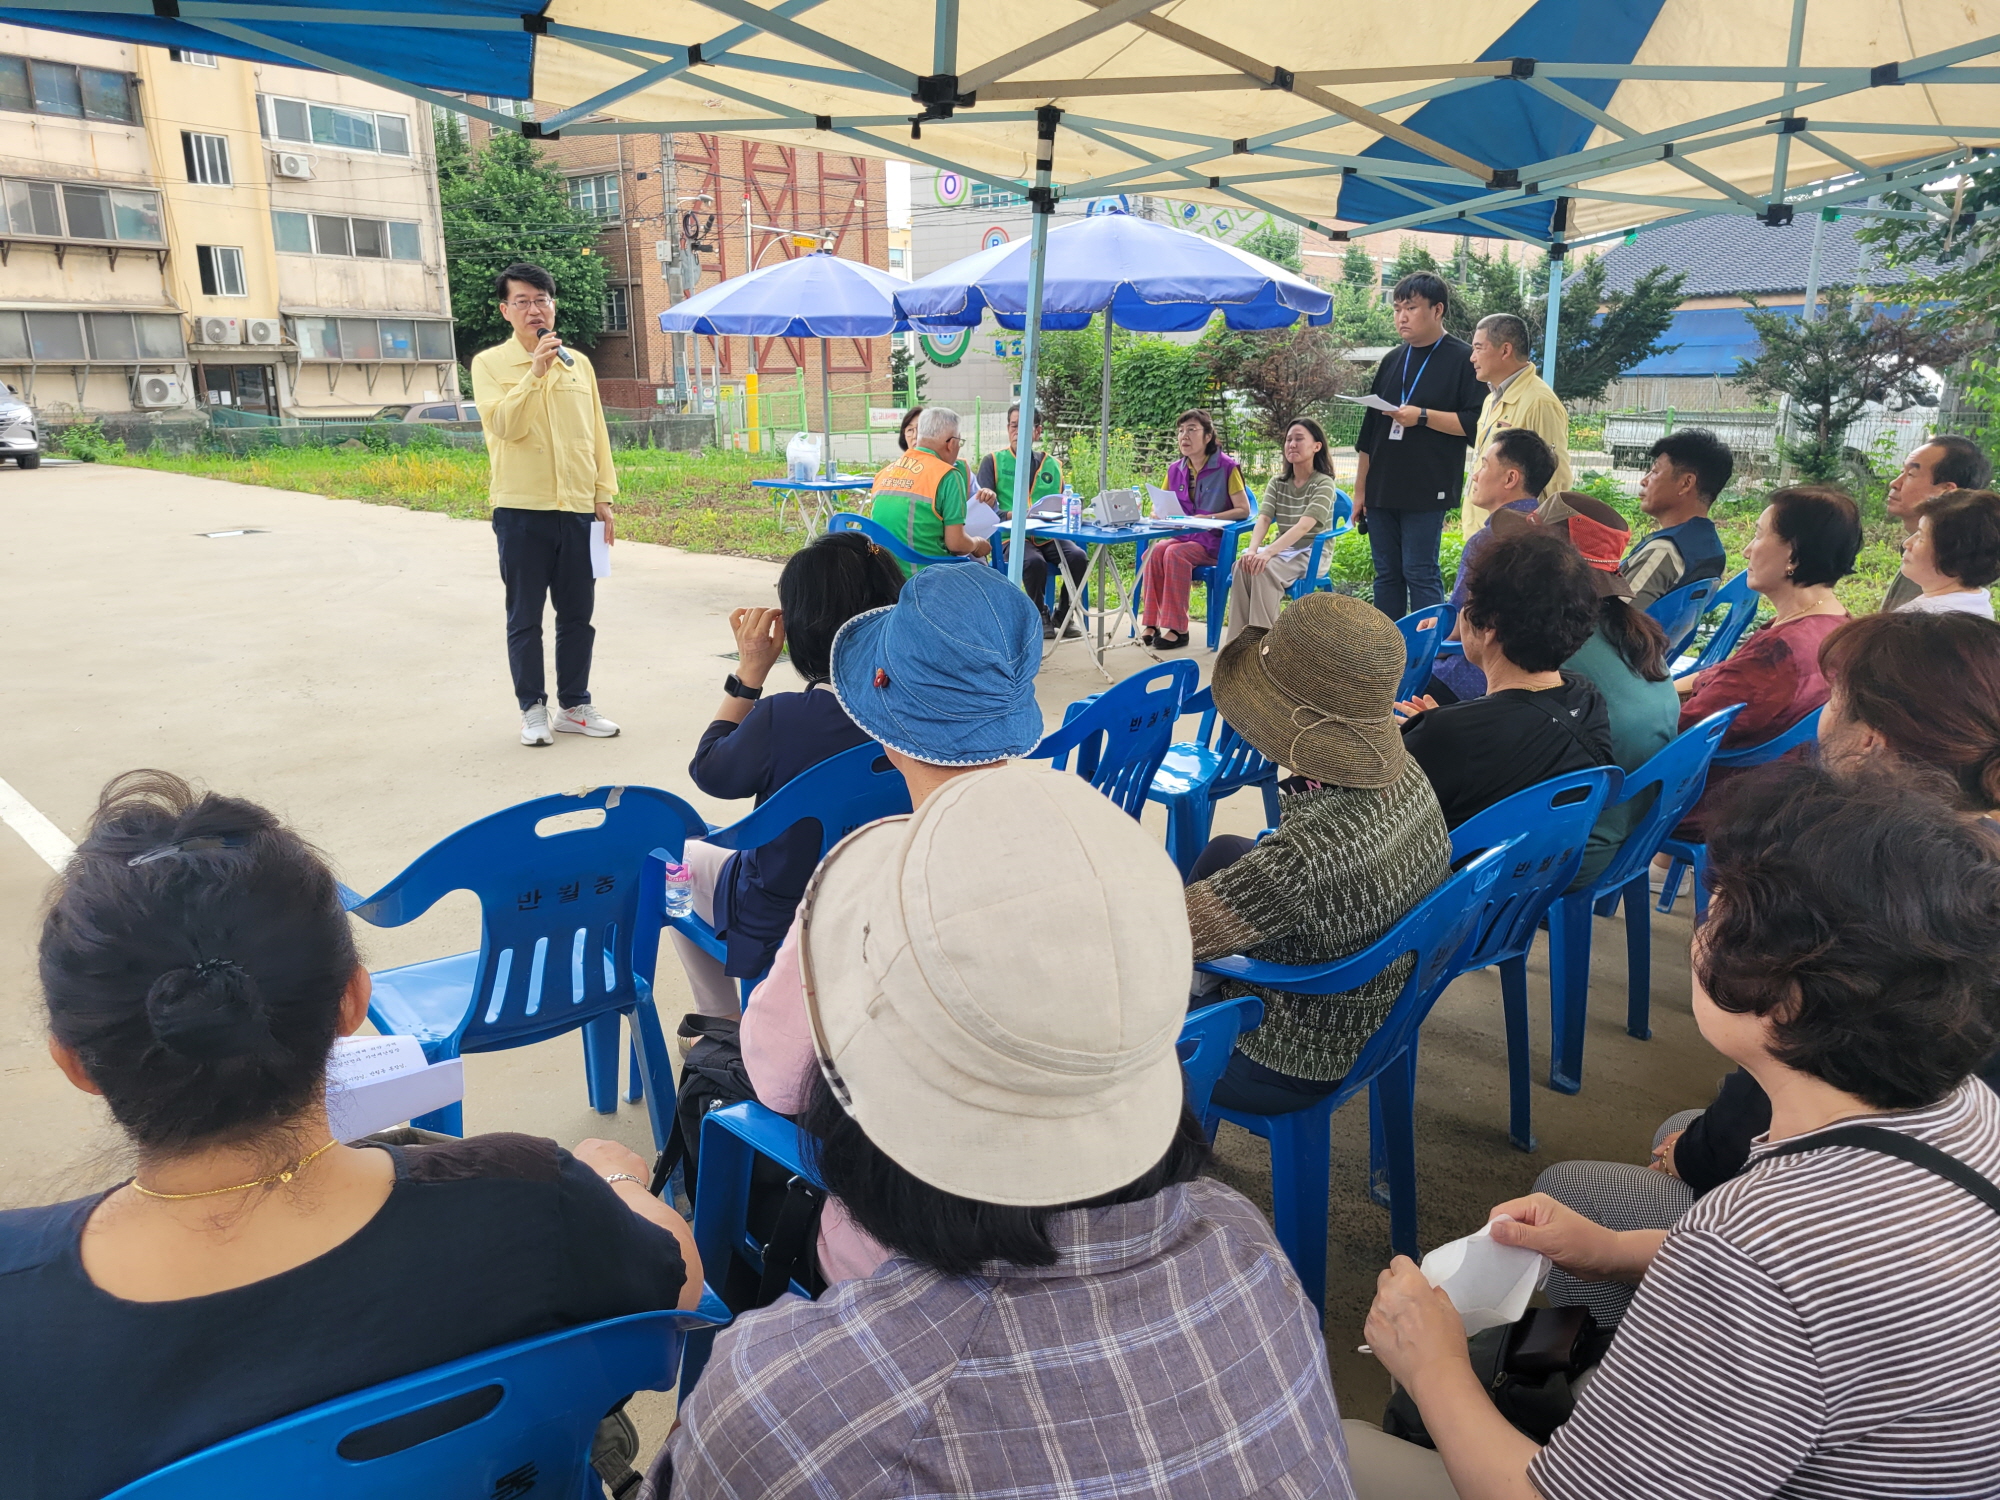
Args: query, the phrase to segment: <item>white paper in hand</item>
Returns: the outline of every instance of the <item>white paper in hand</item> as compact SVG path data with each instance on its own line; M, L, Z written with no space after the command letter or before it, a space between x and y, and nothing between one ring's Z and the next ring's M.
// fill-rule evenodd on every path
M337 1038L327 1065L326 1103L333 1134L347 1142L464 1099L462 1060L457 1058L428 1064L419 1043L413 1037L368 1035Z
M1476 1233L1438 1247L1424 1257L1420 1268L1431 1285L1445 1291L1463 1320L1468 1335L1518 1320L1525 1314L1529 1299L1545 1280L1550 1263L1547 1257L1529 1249L1502 1245L1492 1240L1490 1223Z
M1359 397L1340 395L1335 399L1353 404L1358 404L1380 412L1389 413L1400 409L1395 404L1374 393Z
M1159 488L1148 483L1145 488L1151 501L1151 515L1157 519L1183 516L1185 512L1177 494L1173 491Z
M606 539L604 522L595 520L591 524L589 549L593 580L607 578L610 572L610 542Z
M968 504L964 524L965 536L977 540L986 540L1001 526L1000 518L995 508L982 501L974 500Z

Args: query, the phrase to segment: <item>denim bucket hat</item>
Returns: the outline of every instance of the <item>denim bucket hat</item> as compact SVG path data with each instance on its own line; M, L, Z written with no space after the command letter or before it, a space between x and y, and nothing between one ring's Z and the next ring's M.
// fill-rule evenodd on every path
M832 646L831 688L854 723L882 744L916 760L937 765L976 765L1027 754L1043 737L1043 719L1033 690L1042 647L1040 615L1023 591L992 567L976 563L926 566L905 583L896 604L856 616L840 628Z

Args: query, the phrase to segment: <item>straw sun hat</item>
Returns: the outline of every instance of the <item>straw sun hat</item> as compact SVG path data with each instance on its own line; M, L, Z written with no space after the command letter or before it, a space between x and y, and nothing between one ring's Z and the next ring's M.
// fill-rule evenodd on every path
M1288 606L1271 629L1247 628L1220 653L1213 672L1212 695L1227 722L1270 760L1313 780L1357 788L1384 788L1400 778L1408 761L1391 708L1408 656L1398 627L1371 605L1349 595L1316 592Z
M1185 1017L1192 948L1177 871L1158 841L1078 775L1019 761L957 777L926 799L915 815L873 823L845 839L823 860L800 906L800 964L815 1051L835 1096L877 1147L918 1179L958 1196L1011 1206L1051 1206L1088 1200L1125 1186L1153 1168L1167 1151L1184 1105L1176 1038ZM1060 938L1051 938L1048 923L1059 914Z

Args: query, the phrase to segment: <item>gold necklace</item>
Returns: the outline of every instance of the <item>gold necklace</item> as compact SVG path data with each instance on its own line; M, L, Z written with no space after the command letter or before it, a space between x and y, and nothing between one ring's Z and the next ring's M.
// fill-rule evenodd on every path
M296 1174L339 1142L334 1138L290 1167L243 1184L190 1193L166 1193L147 1188L135 1179L129 1184L133 1189L146 1197L166 1201L185 1201L229 1194L291 1181Z

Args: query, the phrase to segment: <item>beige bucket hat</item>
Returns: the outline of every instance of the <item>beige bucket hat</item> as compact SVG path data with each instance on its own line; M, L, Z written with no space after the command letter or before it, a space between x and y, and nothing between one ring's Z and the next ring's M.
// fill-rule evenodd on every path
M1399 628L1371 604L1348 595L1317 592L1287 606L1271 629L1247 628L1220 653L1213 671L1212 695L1225 720L1259 751L1278 764L1310 779L1347 787L1374 789L1394 784L1408 762L1392 712L1395 692L1406 666L1407 650Z
M959 1196L1009 1206L1050 1206L1086 1200L1118 1189L1149 1171L1167 1151L1184 1103L1176 1040L1187 1009L1192 947L1177 870L1158 842L1081 777L1027 761L955 777L908 817L874 823L845 839L824 859L800 906L801 966L816 1052L837 1098L877 1146L922 1182Z

